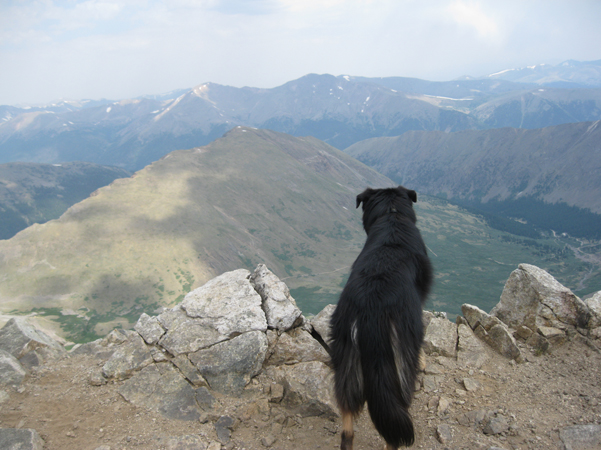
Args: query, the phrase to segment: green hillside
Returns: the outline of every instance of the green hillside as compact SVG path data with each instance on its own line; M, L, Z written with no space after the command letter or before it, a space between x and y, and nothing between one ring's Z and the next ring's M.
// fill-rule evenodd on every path
M296 138L278 133L238 127L206 147L174 152L127 179L120 179L68 210L60 219L28 228L9 240L0 241L0 312L35 311L55 317L75 339L86 339L105 333L116 325L129 326L145 311L151 312L161 305L174 305L189 291L225 271L242 267L253 268L262 261L294 288L319 286L321 292L333 294L363 242L363 233L354 202L356 194L369 185L390 185L389 180L343 153L313 138Z

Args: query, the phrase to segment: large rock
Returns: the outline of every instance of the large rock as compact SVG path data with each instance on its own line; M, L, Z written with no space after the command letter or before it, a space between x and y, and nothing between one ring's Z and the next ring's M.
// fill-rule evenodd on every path
M267 327L266 317L262 307L262 299L249 281L250 273L246 268L225 273L211 280L204 285L187 294L181 305L189 317L205 319L222 335L228 338L238 334L250 331L265 331Z
M508 358L514 359L519 362L523 360L521 353L514 338L510 332L507 326L496 317L488 314L476 306L467 304L462 304L462 312L468 323L478 338L486 343L492 348L502 355Z
M265 333L258 331L252 331L220 343L208 348L189 354L189 358L209 384L212 389L225 394L239 395L252 378L260 372L267 352L268 344Z
M159 324L167 330L158 343L173 355L195 352L249 331L264 331L268 328L266 318L261 306L262 300L249 281L250 271L243 269L222 274L186 295L182 303L174 308L163 312L158 317Z
M564 329L568 326L583 328L588 328L592 316L586 304L544 270L528 264L521 264L511 274L505 285L500 301L491 311L491 315L496 316L507 325L513 328L523 325L535 331L542 326Z
M0 349L0 386L15 387L19 386L22 382L26 375L26 371L17 359L11 354L6 351Z
M289 287L274 274L263 264L259 264L251 276L250 281L257 293L261 296L263 309L266 316L268 327L284 331L286 331L296 326L300 325L303 319L301 310L298 308L294 299L290 294Z
M597 450L601 448L601 425L595 424L590 425L580 425L568 427L560 430L560 438L564 444L564 450Z
M103 373L106 378L126 379L136 371L143 369L154 361L150 349L139 335L133 334L127 342L123 344L116 350L108 361L104 365L102 369Z
M24 318L19 317L17 318L11 318L0 331L0 348L11 354L20 361L23 366L29 369L43 363L47 360L62 358L66 355L66 351L64 347L44 333L33 326Z
M166 350L173 356L194 352L200 349L208 347L224 340L228 339L228 336L222 335L209 321L196 318L191 318L187 316L185 311L178 305L172 309L164 312L158 316L158 321L168 330L159 341L159 345Z
M164 416L170 419L187 420L191 421L200 419L200 410L196 398L196 391L181 375L170 362L153 364L146 367L119 387L119 391L125 400L135 405L159 412Z
M0 449L13 450L43 450L44 443L38 434L35 429L20 429L2 428L0 431Z
M431 319L426 331L424 339L424 350L426 354L438 353L443 356L450 357L455 357L456 355L458 334L457 333L457 325L444 318L435 317Z
M457 362L462 367L471 367L479 369L489 358L485 347L481 342L474 334L472 330L469 326L462 324L458 324L458 331Z
M276 367L270 373L277 382L284 386L285 392L282 404L292 409L303 416L322 416L328 418L334 418L338 416L338 410L332 395L332 371L323 363L316 361Z
M270 365L295 364L302 362L319 361L329 363L329 355L317 340L316 340L305 330L300 328L296 328L281 335L274 347L272 354L266 363Z
M143 313L138 320L134 327L134 328L140 335L144 339L146 343L151 345L156 344L166 331L160 323L157 317L152 317L144 313Z

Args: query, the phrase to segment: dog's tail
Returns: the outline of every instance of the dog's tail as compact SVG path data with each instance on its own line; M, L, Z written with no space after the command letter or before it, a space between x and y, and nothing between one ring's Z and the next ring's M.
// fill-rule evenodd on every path
M391 317L384 317L377 326L372 325L360 328L361 362L364 380L364 392L372 422L387 443L393 447L410 446L414 441L414 429L409 410L415 387L420 348L423 336L421 322L396 321Z

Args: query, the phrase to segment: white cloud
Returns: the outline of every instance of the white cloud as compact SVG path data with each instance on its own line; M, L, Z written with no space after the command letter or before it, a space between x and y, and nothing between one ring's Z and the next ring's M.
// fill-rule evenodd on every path
M460 25L469 27L475 30L479 37L488 39L497 40L500 35L499 27L494 19L488 15L483 11L480 3L473 1L456 0L448 6L447 10L453 20Z
M478 76L509 68L568 59L592 60L601 58L597 42L601 42L601 3L597 0L580 0L578 8L559 0L477 0L197 0L11 0L0 4L0 104L46 101L61 97L78 98L124 98L190 87L209 81L236 86L273 87L309 73L323 73L371 76L405 76L439 80L449 79L468 74Z

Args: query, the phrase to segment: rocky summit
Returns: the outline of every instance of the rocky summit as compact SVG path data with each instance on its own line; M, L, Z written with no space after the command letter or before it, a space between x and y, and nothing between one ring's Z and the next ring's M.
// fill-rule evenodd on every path
M189 293L178 306L141 315L133 330L115 329L104 338L67 349L22 318L12 318L0 331L0 448L81 450L152 449L318 449L338 447L341 423L332 394L328 352L330 305L314 317L304 317L285 284L262 263L252 272L242 269L224 273ZM601 291L583 301L543 270L523 263L510 275L498 304L488 313L473 305L464 304L456 322L449 321L444 313L424 311L426 363L418 381L411 411L417 432L416 449L601 449ZM383 444L365 412L356 426L356 449L381 448Z

